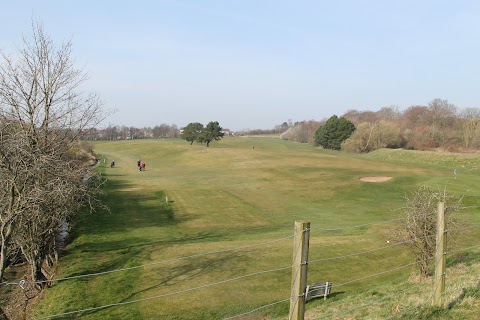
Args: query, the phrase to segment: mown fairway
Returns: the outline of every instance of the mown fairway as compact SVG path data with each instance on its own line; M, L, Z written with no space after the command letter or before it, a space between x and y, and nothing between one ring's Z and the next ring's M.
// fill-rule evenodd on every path
M35 316L42 317L77 310L155 297L149 300L59 317L68 320L80 315L82 319L220 319L249 311L263 305L288 298L290 294L291 269L256 275L216 285L211 284L245 275L290 266L292 258L292 237L265 245L165 262L172 259L262 243L292 235L295 220L311 221L310 260L343 255L384 246L389 237L389 231L396 224L390 223L336 231L321 230L376 222L399 218L396 211L403 205L406 192L423 184L468 195L465 199L470 206L479 206L480 185L478 157L468 162L415 161L413 153L404 160L392 158L390 153L359 156L321 150L308 145L296 144L273 138L226 138L208 148L204 145L192 145L182 140L144 140L95 143L94 150L106 159L98 168L107 179L105 201L112 213L100 212L82 215L76 224L74 238L62 260L60 277L88 274L158 262L144 267L102 275L63 281L45 291L45 296L35 309ZM413 262L405 247L397 246L362 256L309 264L309 282L330 281L338 284ZM341 287L337 298L406 279L413 269L407 268ZM266 314L272 317L287 315L289 306L287 301L252 314L252 320ZM382 183L363 183L358 179L363 176L391 176L392 180ZM463 214L469 221L478 223L480 216L478 208L472 208ZM146 164L146 172L139 172L135 162L140 157ZM462 246L472 243L468 238L455 245ZM116 168L107 168L110 160L115 160ZM457 166L457 180L453 176L453 166ZM207 286L196 290L185 291L200 286Z

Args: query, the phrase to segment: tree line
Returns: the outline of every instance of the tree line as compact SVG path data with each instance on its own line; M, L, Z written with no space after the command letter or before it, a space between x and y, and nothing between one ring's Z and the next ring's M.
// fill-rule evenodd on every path
M81 138L85 140L122 140L145 139L151 139L149 138L160 139L181 138L193 144L193 142L206 143L208 148L211 141L219 141L224 135L222 128L217 121L211 121L205 126L199 122L190 123L185 127L180 129L174 124L171 125L165 124L158 125L154 127L146 127L138 128L130 126L108 125L108 127L101 129L93 128L89 128Z
M480 148L480 108L468 108L461 110L447 100L433 99L427 106L418 105L412 106L403 111L399 111L397 107L385 107L376 112L368 111L349 110L340 117L334 116L327 120L315 121L314 120L298 122L291 126L281 135L283 139L315 145L319 145L332 149L354 152L369 152L381 148L402 148L422 150L435 149L439 148L450 151L458 151ZM353 124L354 128L339 144L335 142L334 146L324 144L322 134L332 134L331 122L335 119L344 119Z
M472 108L460 109L449 101L436 98L430 101L428 105L414 105L401 112L398 107L392 106L382 108L378 111L361 111L353 109L336 118L349 120L354 126L355 130L343 141L334 147L327 145L323 147L352 152L368 152L381 148L403 148L421 150L426 150L440 148L450 151L473 150L480 148L480 108ZM198 126L203 128L203 124L191 123L186 127L180 129L175 125L162 124L158 126L138 128L134 127L110 125L103 129L93 128L82 138L92 140L120 140L154 138L177 138L181 137L190 142L201 142L202 138L197 136ZM259 129L237 132L238 135L280 134L282 139L297 142L323 146L321 139L319 140L317 132L329 119L293 122L289 120L270 129Z
M153 139L180 138L180 129L174 124L164 124L157 125L153 127L143 127L139 128L131 126L109 124L106 128L89 128L82 139L87 140L123 140L144 139L155 138Z

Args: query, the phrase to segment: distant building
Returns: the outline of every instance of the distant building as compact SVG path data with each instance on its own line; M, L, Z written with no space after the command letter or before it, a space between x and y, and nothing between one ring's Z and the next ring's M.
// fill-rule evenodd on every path
M234 136L234 132L232 131L230 131L230 129L225 128L220 131L225 135L223 136Z

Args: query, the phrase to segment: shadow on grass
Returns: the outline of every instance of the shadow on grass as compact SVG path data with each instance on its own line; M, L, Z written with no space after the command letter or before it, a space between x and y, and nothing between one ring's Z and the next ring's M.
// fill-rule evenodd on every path
M124 233L133 230L143 229L151 227L162 227L173 226L181 222L188 220L188 217L176 218L173 208L169 204L165 202L165 196L163 191L143 193L137 186L122 180L108 180L105 190L105 194L100 197L102 203L108 206L111 212L104 210L99 210L95 212L86 211L76 217L71 238L74 239L81 235L92 235L97 236L101 235L105 238L109 238L109 234Z
M447 257L446 264L446 268L451 267L463 263L468 266L472 265L472 264L480 261L480 255L476 252L470 252L464 251L466 252L458 252L451 255Z
M230 252L215 256L203 257L185 261L185 264L173 267L169 266L157 274L161 275L159 280L151 281L149 286L143 289L135 291L117 302L100 309L87 311L77 314L81 316L92 314L96 314L105 310L118 304L127 304L131 301L144 298L148 299L149 295L153 299L172 296L179 294L185 294L189 292L195 292L214 285L214 283L208 283L200 284L185 288L182 284L206 274L209 274L233 263L238 262L247 258L238 253L232 253ZM170 289L167 293L155 294L154 293L148 294L148 292L156 290L162 287L169 287ZM142 296L147 292L147 297ZM219 278L219 283L223 280Z
M123 180L112 179L107 182L102 200L110 208L111 213L104 211L91 213L87 212L78 216L75 222L74 232L69 238L73 240L66 248L65 255L80 255L85 252L90 257L92 252L99 259L83 264L86 268L68 274L69 277L92 273L106 272L127 267L136 261L148 261L153 249L157 252L172 245L211 241L219 241L228 237L228 230L203 230L183 232L175 227L178 223L186 221L188 218L179 219L170 205L171 200L167 202L164 192L160 191L143 194L138 186ZM107 174L106 179L113 174ZM74 260L80 259L74 256ZM84 265L90 264L90 268ZM76 241L79 237L83 238Z
M462 293L453 301L448 304L448 309L451 309L463 302L466 298L471 297L478 299L480 296L480 281L476 281L478 282L473 286L466 288L462 288Z
M167 247L174 244L190 243L204 240L211 237L217 239L219 237L215 234L211 234L207 232L200 233L190 236L184 236L173 239L169 239L147 242L142 239L130 239L123 241L117 241L99 242L87 243L75 246L75 251L89 252L91 253L108 255L108 261L101 264L97 261L96 265L92 268L88 268L69 274L68 277L81 275L84 274L97 273L124 268L130 263L136 259L142 258L147 260L152 251L147 246L153 246L156 251L160 251L163 247ZM176 259L183 260L182 256ZM148 264L150 262L144 262Z
M232 238L232 230L206 230L196 229L183 230L176 227L179 223L188 221L189 217L182 214L182 218L177 217L171 204L174 200L167 199L163 191L151 190L143 194L139 185L117 177L108 181L104 190L106 194L101 200L110 207L111 213L105 211L81 214L76 219L72 236L73 241L66 248L67 261L71 261L71 270L65 270L68 277L105 272L152 263L151 252L161 253L162 250L177 244L199 243L228 240ZM127 289L117 297L117 303L122 303L137 299L143 295L152 296L161 291L176 292L186 288L183 283L224 267L227 263L231 265L248 258L241 253L225 252L184 260L180 255L174 265L161 262L148 268L162 269L157 273L157 277L144 286ZM80 315L94 314L106 309L102 308L97 310L87 311ZM247 228L248 232L258 232L257 228ZM80 278L74 281L89 281L89 278ZM127 276L132 277L139 276L136 272ZM106 179L115 174L107 174ZM198 280L198 286L203 284Z
M230 266L232 262L237 262L244 260L241 254L229 252L215 257L212 257L190 260L184 265L177 266L174 268L169 268L162 273L163 278L156 281L146 288L132 293L121 301L122 302L128 301L138 295L158 288L163 286L168 287L172 287L173 290L166 294L164 296L174 295L171 293L180 292L184 292L197 287L201 287L202 285L193 286L189 288L176 290L175 287L184 282L192 280L202 275L207 274L224 267L228 263Z

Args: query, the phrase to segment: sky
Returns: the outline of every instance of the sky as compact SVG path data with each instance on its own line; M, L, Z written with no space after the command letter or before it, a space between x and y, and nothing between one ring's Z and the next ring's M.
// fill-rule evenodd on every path
M270 129L287 121L319 120L344 113L351 109L376 111L386 106L397 106L401 111L413 105L426 105L435 98L446 99L461 109L480 106L480 1L406 0L399 1L371 0L342 1L224 0L95 1L23 0L19 1L3 1L0 13L0 49L13 53L21 43L23 35L28 36L32 33L32 19L42 21L45 30L56 43L72 39L76 62L89 76L84 90L100 94L106 109L116 110L104 124L123 125L139 127L172 124L182 127L192 122L218 121L222 127L236 131L251 129Z

